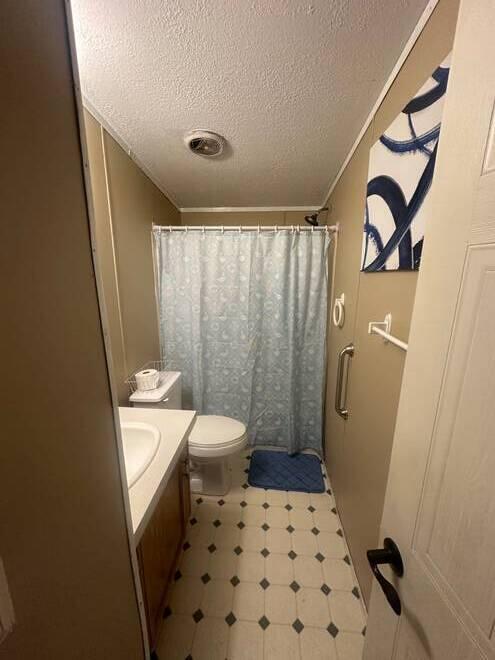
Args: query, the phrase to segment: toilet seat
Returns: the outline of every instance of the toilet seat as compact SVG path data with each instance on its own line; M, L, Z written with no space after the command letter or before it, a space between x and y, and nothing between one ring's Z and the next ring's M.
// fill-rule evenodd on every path
M227 456L241 450L247 443L247 433L246 426L241 422L229 417L213 415L201 415L196 417L194 424L189 437L189 452L192 457L199 458L209 458Z

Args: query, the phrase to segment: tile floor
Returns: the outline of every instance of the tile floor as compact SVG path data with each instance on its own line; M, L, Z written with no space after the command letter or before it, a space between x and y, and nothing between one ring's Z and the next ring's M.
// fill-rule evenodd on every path
M327 493L317 494L265 490L251 487L246 483L250 451L245 451L233 465L233 485L229 493L222 498L193 496L191 519L181 557L172 583L157 650L158 660L278 660L359 660L362 653L366 616L326 474Z

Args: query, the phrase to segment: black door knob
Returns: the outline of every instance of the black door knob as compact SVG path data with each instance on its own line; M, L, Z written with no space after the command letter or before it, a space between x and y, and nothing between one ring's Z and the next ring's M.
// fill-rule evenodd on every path
M390 538L384 538L384 548L369 550L367 552L367 557L371 568L374 575L381 587L386 599L397 616L401 616L401 602L398 593L392 584L383 576L378 567L380 564L389 564L398 577L402 577L404 570L402 558L398 548L394 541Z

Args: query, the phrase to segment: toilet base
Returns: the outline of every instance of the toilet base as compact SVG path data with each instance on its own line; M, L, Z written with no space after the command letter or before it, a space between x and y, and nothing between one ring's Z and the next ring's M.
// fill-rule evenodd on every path
M196 458L190 460L190 485L192 493L214 496L223 496L230 490L231 484L231 472L229 462L227 458L214 460L199 460Z

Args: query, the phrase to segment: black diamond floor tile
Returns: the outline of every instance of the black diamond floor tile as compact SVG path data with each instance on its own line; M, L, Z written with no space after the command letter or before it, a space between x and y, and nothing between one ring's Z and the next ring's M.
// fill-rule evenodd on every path
M338 634L339 630L338 629L332 621L327 628L327 630L330 634L331 636L335 638Z
M240 582L239 578L237 576L233 576L230 581L233 586L236 587Z
M297 619L293 622L292 626L297 633L300 634L304 628L304 626L300 620L298 619Z
M259 620L258 622L262 629L265 630L270 624L270 623L266 616L263 615Z
M319 562L323 562L325 558L319 551L315 556L315 557Z
M328 596L329 595L331 591L330 587L326 584L325 583L321 586L321 590L324 594Z
M199 609L195 611L192 616L193 616L194 621L197 623L202 620L204 616L201 610Z
M300 588L299 584L295 581L294 581L288 586L295 592L293 593L297 593L297 592Z
M211 578L208 573L206 573L201 576L202 583L207 584L211 579Z
M291 560L294 560L297 556L297 554L292 550L290 551L289 551L288 555Z
M243 550L240 546L236 546L234 549L235 554L240 555L243 551Z
M229 626L232 626L237 620L233 612L230 612L225 618L225 620Z
M270 586L270 585L269 581L265 578L263 578L259 583L261 587L265 590Z
M266 548L264 548L261 550L261 554L266 558L270 553L268 549Z
M210 553L214 553L216 551L217 547L213 543L208 546L208 550Z

